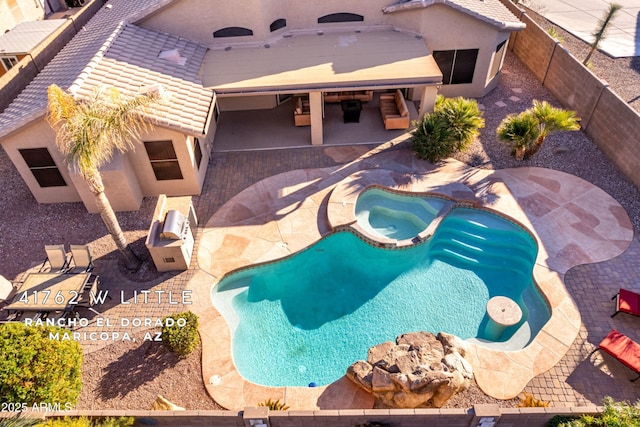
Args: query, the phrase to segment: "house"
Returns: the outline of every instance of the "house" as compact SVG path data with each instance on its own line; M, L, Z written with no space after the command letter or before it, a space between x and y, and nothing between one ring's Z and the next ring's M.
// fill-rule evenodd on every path
M244 0L240 2L213 0L204 3L193 0L110 0L0 116L0 142L39 203L82 201L90 212L96 211L92 196L80 176L69 170L54 143L54 134L45 121L47 87L53 82L81 97L100 85L113 85L125 93L136 93L158 83L170 94L170 101L158 105L149 116L156 129L142 137L144 144L133 152L117 156L102 170L107 194L115 210L136 210L144 197L163 193L170 196L200 194L219 117L229 111L271 109L292 95L308 98L310 144L323 144L323 106L326 95L350 92L379 92L400 89L407 99L419 102L421 115L433 108L436 95L478 97L485 95L497 84L509 34L525 27L499 0L411 0L389 4L390 0L301 2L293 0Z
M41 20L53 13L61 10L65 10L67 6L64 0L0 0L0 34L10 30L20 23L23 22Z
M56 32L66 21L66 19L53 19L49 20L33 21L22 22L9 31L0 36L0 78L21 60L32 52L35 48L52 34Z

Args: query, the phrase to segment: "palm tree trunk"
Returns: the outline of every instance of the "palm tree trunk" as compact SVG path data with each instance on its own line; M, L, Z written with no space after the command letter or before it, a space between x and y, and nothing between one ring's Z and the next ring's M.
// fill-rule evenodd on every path
M128 245L116 216L103 190L94 194L96 203L98 207L100 215L109 233L113 239L117 248L121 253L124 256L127 269L132 270L138 269L141 263L140 259L136 256Z
M137 270L141 264L141 260L136 256L129 246L109 201L104 192L104 186L99 172L96 168L83 175L91 191L94 195L96 204L101 217L108 231L115 243L117 248L124 257L127 269L132 270Z
M515 159L519 161L521 161L525 158L524 157L526 151L526 147L522 146L519 146L515 148Z

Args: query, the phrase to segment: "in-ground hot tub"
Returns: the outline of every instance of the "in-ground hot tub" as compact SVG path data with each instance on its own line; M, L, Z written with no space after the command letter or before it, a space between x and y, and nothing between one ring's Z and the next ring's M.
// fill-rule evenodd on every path
M392 239L399 240L412 239L425 230L446 204L450 203L449 199L434 195L425 195L398 193L378 187L373 187L365 190L358 197L355 207L355 212L358 225L369 234L381 236Z

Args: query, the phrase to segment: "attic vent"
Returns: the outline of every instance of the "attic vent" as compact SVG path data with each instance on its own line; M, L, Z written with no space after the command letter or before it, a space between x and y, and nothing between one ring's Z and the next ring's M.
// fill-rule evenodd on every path
M158 58L171 62L175 64L183 66L186 64L187 58L181 56L178 49L169 50L163 51L159 54Z

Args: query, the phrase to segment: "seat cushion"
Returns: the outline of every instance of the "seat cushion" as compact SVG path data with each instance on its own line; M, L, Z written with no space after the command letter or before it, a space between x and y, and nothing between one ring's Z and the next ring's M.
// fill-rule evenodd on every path
M618 304L618 311L626 312L627 313L636 315L640 315L640 294L630 291L624 289L620 289L619 293Z
M616 330L612 330L603 340L599 345L599 348L611 355L628 367L636 372L640 372L640 345Z

